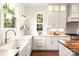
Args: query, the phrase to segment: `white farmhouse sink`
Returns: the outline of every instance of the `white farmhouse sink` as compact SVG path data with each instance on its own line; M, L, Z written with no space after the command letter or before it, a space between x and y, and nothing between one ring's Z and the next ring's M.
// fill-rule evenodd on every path
M27 44L29 40L32 36L28 35L26 36L21 36L23 37L20 36L13 38L15 40L10 41L7 43L1 46L3 47L0 48L5 49L19 49L19 50L23 49L23 47Z

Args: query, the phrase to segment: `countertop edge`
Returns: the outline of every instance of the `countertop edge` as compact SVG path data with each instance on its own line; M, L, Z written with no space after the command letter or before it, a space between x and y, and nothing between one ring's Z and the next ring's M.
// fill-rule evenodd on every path
M59 39L58 42L60 43L73 52L79 54L79 53L75 51L71 48L62 43Z

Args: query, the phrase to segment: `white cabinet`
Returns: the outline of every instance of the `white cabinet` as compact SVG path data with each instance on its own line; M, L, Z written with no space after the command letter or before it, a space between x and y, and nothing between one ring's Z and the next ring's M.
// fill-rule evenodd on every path
M32 41L31 41L27 43L29 44L28 45L27 44L25 48L26 52L25 50L25 56L30 56L32 51Z
M34 36L33 38L32 45L32 49L35 50L58 50L59 49L58 46L58 40L63 40L67 39L67 40L71 38L68 36Z
M59 56L74 56L74 53L66 47L60 43L58 43L59 47Z
M32 40L28 40L30 41L24 46L22 50L19 51L19 56L30 56L32 51Z
M48 26L51 26L48 28L58 28L59 26L59 12L48 12Z
M56 37L47 37L47 50L58 50L58 46L57 39Z
M47 37L47 50L59 50L58 45L58 40L70 40L70 36L51 36Z
M71 7L70 11L71 9L71 14L77 14L78 13L79 15L79 4L71 4L70 7Z
M59 18L59 28L66 28L66 12L62 12L62 10L59 15L60 15Z
M79 4L77 2L76 4L72 3L74 4L69 4L68 6L68 10L67 15L68 13L68 18L67 22L79 22Z
M48 28L66 28L66 5L62 4L64 5L58 5L60 4L56 5L58 9L57 8L57 12L54 7L53 10L52 11L48 11ZM51 6L55 7L55 5L53 5ZM48 4L48 6L49 6L49 5Z
M35 50L46 50L46 38L41 36L34 36L33 38L33 42L32 49Z

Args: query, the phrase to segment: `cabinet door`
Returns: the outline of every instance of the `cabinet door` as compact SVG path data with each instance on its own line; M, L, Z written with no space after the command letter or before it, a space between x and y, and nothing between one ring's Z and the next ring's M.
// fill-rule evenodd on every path
M30 44L27 48L26 46L25 56L30 56L31 55L32 47Z
M59 47L59 56L73 56L75 54L73 52L60 43L58 43Z
M31 39L28 43L28 44L25 45L21 51L20 49L19 56L30 56L32 49L32 42Z
M60 11L60 18L59 16L60 20L59 27L62 28L66 28L66 13L67 12L63 11L64 12Z
M20 51L19 52L19 56L25 56L25 49L24 48Z
M46 48L46 41L45 37L34 37L33 40L33 45L32 46L33 50L45 50Z
M79 13L79 4L72 4L71 7L71 14L75 14Z
M52 11L54 12L49 12L48 15L48 28L58 28L59 26L59 12L58 12Z
M47 37L47 50L58 50L58 48L57 39L54 37Z

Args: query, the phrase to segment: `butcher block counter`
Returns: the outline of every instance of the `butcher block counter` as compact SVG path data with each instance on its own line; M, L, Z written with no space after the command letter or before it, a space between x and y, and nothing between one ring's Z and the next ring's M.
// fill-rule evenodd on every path
M79 55L79 40L58 40L58 41L60 45L58 46L63 45L61 46L67 47L65 48L71 51L75 54ZM60 48L59 50L59 52L62 47L61 48L59 47ZM64 49L62 51L64 50L65 53L65 50ZM63 54L66 55L67 55L67 54ZM67 50L66 52L67 53Z

